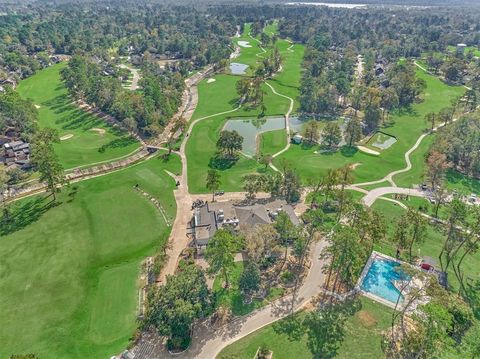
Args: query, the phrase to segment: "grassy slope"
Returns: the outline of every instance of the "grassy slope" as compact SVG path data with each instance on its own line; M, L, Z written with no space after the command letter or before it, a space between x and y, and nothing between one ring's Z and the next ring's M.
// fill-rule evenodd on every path
M381 332L389 326L389 322L391 315L390 309L365 298L361 299L362 306L361 310L348 319L344 327L344 340L340 344L336 358L346 358L350 359L357 358L382 358L383 354L381 348ZM218 358L227 358L248 359L253 358L258 347L265 345L273 352L274 357L280 359L299 358L297 359L310 358L314 356L307 343L307 336L304 334L300 340L289 340L288 336L275 330L286 320L282 320L279 324L273 324L261 329L234 343L227 347L219 354ZM299 333L305 333L305 328L300 326ZM295 315L300 319L304 316L303 312ZM364 320L365 316L369 318L369 321Z
M249 109L243 107L239 110L225 115L215 116L197 123L194 128L186 147L186 153L189 159L188 163L189 179L189 188L192 193L199 193L206 192L205 185L205 180L209 162L216 150L216 143L219 133L228 119L234 117L256 117L260 109ZM199 84L199 102L192 119L196 119L234 109L238 104L238 96L234 85L240 77L225 74L215 75L216 81L209 83L205 80ZM278 45L284 57L283 66L283 71L270 82L279 92L297 98L301 61L303 57L303 46L297 45L296 53L293 55L285 50L291 45L286 40L279 40ZM233 167L221 171L222 190L229 191L237 191L241 189L242 183L242 175L262 171L263 167L253 160L242 156ZM233 41L249 41L251 48L241 48L241 56L232 61L254 66L261 58L256 56L261 50L258 43L248 36L250 27L247 25L241 37ZM264 85L263 89L266 93L264 99L267 110L265 115L283 115L288 111L289 101L272 93L271 89ZM275 150L270 148L268 152L274 154ZM268 53L272 49L266 49Z
M379 157L371 156L360 152L346 153L339 151L333 154L315 154L314 151L318 148L304 148L300 146L293 146L283 155L276 159L284 158L294 164L302 178L314 177L323 174L329 168L342 166L349 163L361 163L356 169L354 175L357 182L374 180L379 179L394 170L405 167L404 153L411 148L426 127L424 119L425 114L429 112L437 112L448 104L450 99L464 92L464 88L448 86L436 78L419 70L416 75L425 79L427 83L427 88L423 102L412 106L412 111L394 114L391 117L394 122L392 126L382 129L386 132L397 137L398 141L388 149L384 150ZM421 155L421 151L427 149L423 145L422 148L415 152L415 156ZM416 171L423 172L421 168L416 167Z
M271 155L278 152L286 146L287 142L286 132L283 128L282 130L278 130L265 132L260 134L260 143L258 147L258 153L262 155Z
M174 156L166 163L156 158L124 170L76 184L76 193L69 195L72 189L65 189L60 197L61 204L45 212L40 208L48 202L41 195L17 202L13 207L18 214L17 230L1 238L0 245L0 255L2 262L0 269L0 305L2 312L0 319L0 357L5 358L13 354L34 352L42 358L106 358L121 351L126 345L136 326L137 284L140 262L164 245L170 231L157 209L147 200L132 188L137 182L144 189L159 199L171 218L175 216L176 208L172 190L175 182L164 172L164 168L177 173L181 171L179 158Z
M61 136L72 133L73 137L60 143L55 146L60 160L66 169L88 164L113 159L127 154L139 147L138 142L118 130L108 126L101 120L83 111L71 103L70 99L60 77L60 71L67 63L62 63L47 68L24 80L18 85L18 91L22 97L31 99L39 108L39 126L56 128ZM103 135L91 130L93 128L101 128L107 131ZM103 146L107 147L104 152L99 152L99 148Z

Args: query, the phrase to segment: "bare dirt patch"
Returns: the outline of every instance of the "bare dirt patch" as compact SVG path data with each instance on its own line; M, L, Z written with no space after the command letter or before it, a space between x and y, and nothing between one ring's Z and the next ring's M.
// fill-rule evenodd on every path
M358 317L363 326L368 328L373 327L377 324L377 320L367 311L363 310L360 310L357 314Z
M92 131L96 132L100 135L104 135L106 132L106 130L101 128L91 128L90 131Z
M62 141L67 140L73 137L75 135L71 134L67 134L65 135L60 137L61 142Z

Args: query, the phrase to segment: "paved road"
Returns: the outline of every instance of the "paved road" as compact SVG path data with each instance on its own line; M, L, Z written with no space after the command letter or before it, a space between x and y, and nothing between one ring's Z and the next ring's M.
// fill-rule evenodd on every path
M362 202L368 207L369 207L380 197L390 194L400 194L418 197L425 197L425 193L422 191L417 189L413 189L396 187L381 187L383 188L378 188L370 191L362 198Z

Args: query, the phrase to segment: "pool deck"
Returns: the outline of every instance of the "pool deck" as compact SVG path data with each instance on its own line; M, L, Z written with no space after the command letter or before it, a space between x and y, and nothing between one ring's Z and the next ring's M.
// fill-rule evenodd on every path
M355 287L357 291L361 293L364 296L387 306L393 309L397 308L398 310L402 309L402 301L400 301L396 307L396 303L387 300L374 294L365 291L361 289L361 285L363 282L374 260L379 259L384 259L388 260L393 261L400 264L405 263L397 259L381 253L379 252L373 251L369 258L359 278Z

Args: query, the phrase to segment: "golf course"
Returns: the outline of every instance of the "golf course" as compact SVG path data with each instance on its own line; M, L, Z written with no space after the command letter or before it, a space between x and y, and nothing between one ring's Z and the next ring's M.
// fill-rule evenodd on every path
M0 326L10 329L1 333L0 357L7 357L13 352L23 352L26 348L44 358L105 358L124 349L135 330L138 301L137 281L139 277L141 261L163 249L171 229L165 222L161 214L150 201L133 188L136 185L159 200L171 220L175 216L176 207L172 191L176 183L165 171L180 173L180 161L178 156L172 155L166 163L158 156L147 161L120 171L76 184L64 189L56 203L51 202L51 198L42 194L25 199L12 205L13 223L6 228L2 228L0 254L2 261L0 272L0 292L4 294L0 298L1 307Z
M139 148L139 143L121 130L108 125L101 119L81 109L77 105L73 104L61 79L61 70L67 65L63 62L49 67L22 81L18 87L18 91L22 97L31 99L37 108L39 115L39 126L53 128L57 130L62 141L55 145L56 152L65 169L94 164L100 162L112 160L129 154Z
M424 120L428 113L438 113L452 100L460 97L467 91L464 86L450 85L419 67L410 75L425 80L426 86L419 99L408 107L392 111L388 120L372 134L371 143L365 139L358 144L379 152L377 156L363 152L355 146L341 146L328 152L320 143L290 143L290 117L303 119L299 100L306 46L281 37L277 21L271 21L262 31L275 39L275 43L262 44L260 35L253 37L251 24L245 24L240 35L231 38L234 55L222 69L202 79L198 86L198 100L184 132L179 131L175 149L162 147L166 142L151 147L148 154L127 167L98 173L62 187L56 200L48 193L27 194L24 198L11 198L10 217L0 229L0 279L0 326L7 329L0 333L0 359L28 350L42 358L107 358L119 353L130 345L138 327L140 275L147 257L169 251L175 254L162 263L173 274L177 268L179 255L187 244L185 232L191 229L193 200L211 198L206 182L208 171L215 168L219 175L219 187L214 189L230 199L228 192L243 192L244 175L273 173L284 163L290 164L304 186L324 176L329 170L351 165L353 179L348 189L358 204L372 189L396 186L408 189L425 181L425 158L437 135ZM21 81L17 89L21 96L32 101L38 110L38 126L56 128L62 141L54 144L54 150L65 170L91 166L127 157L140 148L141 143L121 129L109 125L97 115L85 111L71 101L61 77L65 62L50 66ZM349 307L339 330L329 334L305 320L312 312L308 305L287 318L263 325L237 341L226 343L218 358L254 358L259 348L265 346L273 350L273 358L304 358L306 353L319 353L321 335L335 335L339 343L335 358L379 358L383 356L382 339L390 324L392 310L381 304L362 297ZM224 286L223 276L212 276L212 308L228 308L235 317L251 314L284 295L284 287L271 287L265 297L244 302L240 283L246 261L235 261L230 272L231 285ZM261 82L262 106L254 106L238 93L237 81L254 77L256 68L275 51L276 47L281 55L281 69ZM429 202L423 197L399 201L388 194L371 205L386 220L388 236L393 234L397 220L409 208L429 207ZM218 164L215 160L221 130L238 129L249 136L236 161ZM417 256L439 257L445 234L429 222L425 237L412 247ZM463 192L480 191L480 183L450 169L446 177L447 187ZM385 239L372 244L372 249L395 257L398 247ZM480 272L480 252L464 260L467 275ZM453 272L448 272L452 290L458 290L459 284ZM344 124L350 119L340 116L329 121ZM243 65L244 73L236 74L233 64ZM318 127L324 129L328 120L322 119ZM268 156L272 161L261 163L261 156ZM300 209L313 208L307 200ZM335 316L327 317L335 329Z

